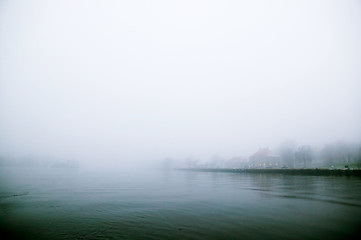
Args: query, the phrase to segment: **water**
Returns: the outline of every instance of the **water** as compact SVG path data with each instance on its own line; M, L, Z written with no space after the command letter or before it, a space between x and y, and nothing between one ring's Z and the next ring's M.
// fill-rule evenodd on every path
M50 171L34 168L0 168L0 228L14 238L25 239L200 239L345 239L356 238L361 226L361 179L357 177L327 176L296 176L276 174L256 174L172 171L131 171L113 170L103 171L79 169L54 169Z

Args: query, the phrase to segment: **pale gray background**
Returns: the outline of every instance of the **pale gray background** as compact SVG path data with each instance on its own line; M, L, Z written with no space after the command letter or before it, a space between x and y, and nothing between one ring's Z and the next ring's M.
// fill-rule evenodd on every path
M121 164L150 161L170 156L177 158L191 156L204 159L216 154L227 158L242 155L247 156L261 147L276 148L283 140L291 139L297 143L319 146L330 141L340 140L361 142L361 1L106 1L2 1L0 6L0 154L6 156L48 155L81 160L88 163L117 162Z

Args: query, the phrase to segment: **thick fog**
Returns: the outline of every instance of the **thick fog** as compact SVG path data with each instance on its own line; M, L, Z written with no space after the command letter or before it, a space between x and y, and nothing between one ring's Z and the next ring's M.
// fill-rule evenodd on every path
M0 1L0 155L5 158L19 158L33 156L75 160L83 164L150 164L166 158L187 158L208 159L215 155L229 158L236 156L248 156L264 146L275 150L285 141L291 140L299 145L320 146L338 140L361 143L361 3L357 1L120 1L7 1Z

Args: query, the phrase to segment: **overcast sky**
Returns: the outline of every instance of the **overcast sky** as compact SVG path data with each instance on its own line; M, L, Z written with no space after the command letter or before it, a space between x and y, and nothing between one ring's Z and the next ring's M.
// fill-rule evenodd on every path
M185 157L208 158L215 154L225 157L250 155L260 147L276 148L283 140L292 139L298 144L320 145L338 139L361 142L361 1L353 1L180 1L11 1L1 0L0 8L0 155L51 155L88 161L113 161L124 162L172 157L178 158Z

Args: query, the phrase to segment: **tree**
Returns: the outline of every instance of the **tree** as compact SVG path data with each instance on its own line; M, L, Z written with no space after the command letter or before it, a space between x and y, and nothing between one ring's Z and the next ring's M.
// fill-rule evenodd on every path
M278 149L279 155L280 153L281 161L283 166L290 167L294 168L294 153L296 144L292 141L290 140L286 140L288 141L283 142Z
M304 169L312 163L312 148L308 145L303 145L298 147L295 153L295 158L298 166L299 165L303 165Z
M325 164L330 165L340 165L359 164L361 160L361 149L358 144L342 141L335 141L337 142L330 143L324 146L321 152L321 157Z

